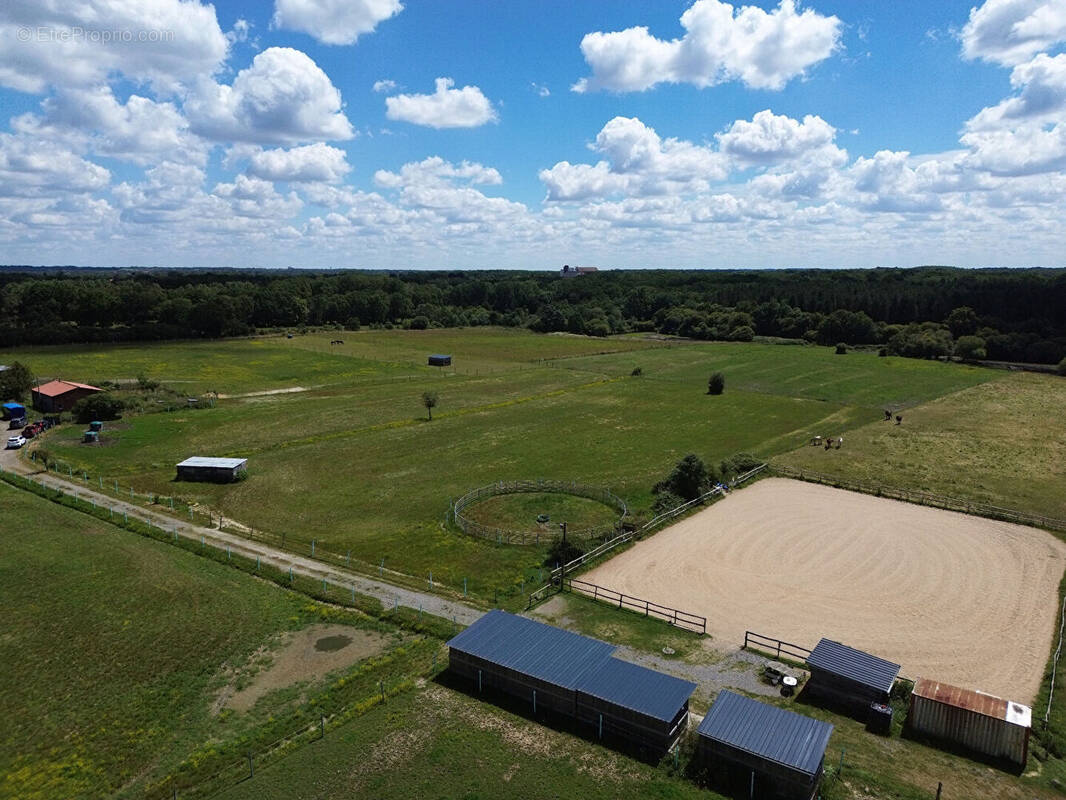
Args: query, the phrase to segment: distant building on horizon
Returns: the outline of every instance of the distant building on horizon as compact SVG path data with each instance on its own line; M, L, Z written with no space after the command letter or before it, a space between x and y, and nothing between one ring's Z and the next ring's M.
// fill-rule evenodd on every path
M594 267L572 267L568 265L564 265L560 270L560 276L565 278L570 277L574 277L598 272L598 268Z

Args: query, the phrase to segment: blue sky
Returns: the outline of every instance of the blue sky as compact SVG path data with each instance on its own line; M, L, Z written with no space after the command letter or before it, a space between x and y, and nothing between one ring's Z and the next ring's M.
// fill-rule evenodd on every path
M198 0L8 0L0 9L0 240L3 263L116 265L556 268L563 262L611 267L908 266L919 264L1063 266L1066 173L1066 0L989 0L972 8L970 2L720 2L403 2L399 0L282 0L207 4Z

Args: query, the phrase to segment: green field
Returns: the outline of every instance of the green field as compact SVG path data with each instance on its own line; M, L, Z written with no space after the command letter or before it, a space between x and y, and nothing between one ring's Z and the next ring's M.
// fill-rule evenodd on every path
M257 774L254 778L218 795L220 800L283 800L294 797L313 797L325 800L361 797L403 800L412 798L486 800L503 797L515 800L566 797L612 800L621 797L717 800L720 796L683 779L567 733L556 731L448 688L430 685L425 691L386 704Z
M561 493L543 492L524 492L489 497L467 506L463 511L464 517L488 527L531 533L557 534L559 523L566 521L569 530L578 531L612 524L619 519L619 512L595 500ZM550 519L545 523L537 523L537 516L547 514Z
M27 800L144 796L146 787L158 786L174 773L195 784L242 754L241 746L272 739L333 710L331 705L375 695L379 678L395 685L423 646L353 612L323 611L302 597L218 563L133 534L0 483L0 530L5 554L0 564L5 614L4 632L0 639L0 713L5 721L0 734L0 797ZM343 690L304 683L275 691L245 713L212 710L217 693L229 680L246 681L247 661L258 648L274 646L280 633L322 618L386 633L401 647L376 670L349 679Z
M926 491L1066 521L1066 445L1061 418L1062 409L1066 407L1066 380L1059 377L1027 373L1007 373L1003 378L942 397L907 411L901 425L878 420L850 432L841 451L802 446L776 460L782 464L831 476Z
M327 549L366 564L378 564L455 587L467 580L470 590L485 597L535 579L543 552L471 541L443 523L451 501L476 486L499 480L538 478L571 479L612 489L639 515L651 507L651 487L684 454L694 452L713 462L743 451L763 457L783 455L814 434L837 435L878 419L885 405L901 409L1003 376L971 367L853 353L837 357L830 348L760 344L707 343L549 335L506 329L459 330L343 332L263 339L94 348L44 348L0 354L4 360L23 359L34 369L90 382L146 370L151 378L212 388L228 396L212 408L136 415L106 426L102 445L82 445L79 427L64 427L42 440L52 455L98 482L179 499L285 539L289 547ZM249 480L231 487L174 482L174 464L192 454L249 457ZM718 368L726 373L727 392L718 398L705 395L706 376ZM424 354L442 351L454 356L453 370L424 367ZM430 423L420 401L424 391L436 391L440 400ZM235 397L296 387L299 392Z

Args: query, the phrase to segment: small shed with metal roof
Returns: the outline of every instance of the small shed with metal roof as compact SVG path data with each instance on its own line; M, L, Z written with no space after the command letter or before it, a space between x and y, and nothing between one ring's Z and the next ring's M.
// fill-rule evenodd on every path
M957 744L970 751L990 758L1008 761L1019 767L1025 767L1028 755L1028 744L1031 730L1032 710L1027 706L979 691L961 688L929 679L919 678L913 688L906 725L910 731L942 741Z
M477 693L494 690L528 703L533 713L552 712L592 726L592 734L598 738L623 740L664 753L687 728L689 698L696 684L613 658L614 645L500 610L492 610L448 642L450 672L469 681Z
M197 456L188 458L177 465L177 476L178 480L209 482L230 482L238 480L247 467L247 459L230 458L201 457Z
M805 660L811 675L806 687L808 696L839 704L862 714L868 713L872 703L886 704L900 669L900 665L831 640L823 638Z
M782 798L786 800L811 800L817 793L822 778L826 748L834 727L830 724L747 698L728 690L722 690L697 729L696 756L698 763L707 768L715 783L729 791L760 798Z

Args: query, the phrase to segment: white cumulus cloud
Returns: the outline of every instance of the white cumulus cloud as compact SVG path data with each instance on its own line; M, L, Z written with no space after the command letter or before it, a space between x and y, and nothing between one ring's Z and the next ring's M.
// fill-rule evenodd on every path
M100 86L90 89L74 88L60 91L42 103L42 114L24 114L12 120L12 127L18 131L65 143L77 149L146 165L180 154L188 161L203 165L207 157L207 144L191 133L186 120L173 103L156 101L133 93L124 104L118 101L109 87Z
M720 0L698 0L682 14L680 22L686 33L681 38L665 40L654 37L644 25L610 33L596 32L586 34L581 43L581 50L593 74L574 85L574 90L642 91L661 83L689 83L702 87L737 80L752 88L777 90L832 54L839 45L841 22L836 16L824 16L811 9L797 11L794 0L782 0L777 8L769 13L755 6L744 6L738 9Z
M372 90L376 93L381 93L393 91L398 88L398 84L394 80L388 79L377 80L373 85Z
M378 23L388 19L402 11L404 5L398 0L275 0L275 11L272 22L273 27L307 33L323 43L333 45L349 45L355 43L359 36L374 31Z
M170 92L190 83L197 76L214 72L227 56L228 40L220 28L212 5L193 0L140 0L131 3L120 0L4 0L0 5L0 84L23 92L42 93L50 86L94 86L118 73L136 83L149 83Z
M1011 85L1020 92L1017 96L1006 99L995 106L984 109L967 122L966 127L969 131L994 129L1021 122L1042 122L1066 118L1066 53L1051 58L1045 54L1040 54L1030 61L1015 67L1011 75Z
M53 193L64 195L97 191L105 188L110 182L110 173L106 168L82 158L58 144L44 141L29 136L0 133L0 196L32 197Z
M287 149L260 150L251 154L249 158L248 174L270 181L311 182L335 183L341 180L350 170L343 150L322 143Z
M1010 67L1023 62L1036 54L1066 40L1066 4L1061 0L987 0L982 5L971 9L969 19L960 34L964 56L969 59L980 59Z
M603 127L590 147L607 158L594 165L574 164L564 161L539 173L540 180L547 186L549 200L576 200L619 193L634 195L652 195L703 190L711 180L721 180L727 176L727 160L712 148L673 138L662 139L656 131L637 118L615 117Z
M221 85L209 80L202 80L184 106L194 132L209 139L261 143L281 143L349 139L354 135L351 124L343 112L340 92L311 58L299 50L273 47L256 55L250 67L239 72L231 85Z
M491 103L477 86L465 86L460 89L452 88L455 82L450 78L436 78L434 94L403 94L386 98L386 115L388 119L436 128L458 128L475 127L498 120L497 114Z
M833 146L836 130L819 116L807 115L801 122L784 115L775 115L769 109L756 113L751 121L737 120L724 132L717 135L721 151L744 163L759 165L773 164L792 159L813 151Z

